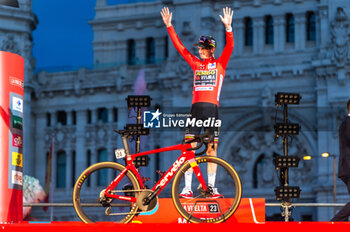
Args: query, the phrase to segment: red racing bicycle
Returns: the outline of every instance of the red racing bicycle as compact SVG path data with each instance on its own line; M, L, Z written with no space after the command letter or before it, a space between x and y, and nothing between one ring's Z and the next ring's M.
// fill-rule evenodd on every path
M242 191L241 183L238 174L231 165L221 158L210 156L197 156L205 153L208 146L208 140L206 135L197 136L192 140L185 143L135 154L130 154L128 139L130 136L135 135L135 131L126 130L120 131L115 130L121 135L124 147L125 148L116 150L116 159L126 159L126 167L116 162L103 162L97 163L89 167L80 175L75 184L73 191L73 202L75 211L81 220L86 223L92 223L102 221L111 221L123 223L128 223L137 215L150 214L158 208L158 196L169 182L174 178L171 192L174 205L180 215L190 222L197 223L203 222L216 223L223 222L233 215L240 203ZM147 189L140 175L133 162L136 157L165 152L176 150L181 151L181 155L173 164L162 176L152 189ZM184 181L186 171L193 172L192 184L193 198L187 199L181 198L179 195L184 186L185 180ZM208 168L216 168L216 176L215 187L221 191L223 198L216 199L212 199L213 191L214 186L208 186ZM204 145L205 148L199 155L194 152ZM191 143L198 142L198 146L192 147Z

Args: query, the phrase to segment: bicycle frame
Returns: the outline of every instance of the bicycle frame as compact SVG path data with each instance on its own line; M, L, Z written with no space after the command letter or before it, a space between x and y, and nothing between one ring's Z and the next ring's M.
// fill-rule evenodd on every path
M133 162L137 157L164 152L177 150L181 150L181 155L161 178L153 187L152 190L155 194L155 195L159 195L160 193L165 187L172 179L179 168L187 161L189 162L196 176L201 184L204 191L206 191L207 187L202 174L195 160L195 152L187 149L192 148L191 144L187 143L188 144L180 144L157 149L139 153L135 154L127 155L126 160L127 164L125 168L111 183L105 190L106 197L111 198L133 202L136 202L136 198L134 197L123 196L112 194L111 193L128 171L131 171L136 177L140 185L140 189L145 189L145 187L141 177Z

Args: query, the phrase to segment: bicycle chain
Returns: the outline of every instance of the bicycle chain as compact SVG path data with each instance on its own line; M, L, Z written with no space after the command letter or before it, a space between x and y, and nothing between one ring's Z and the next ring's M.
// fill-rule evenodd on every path
M111 213L111 206L110 206L106 208L105 213L107 216L120 215L136 215L140 213L141 212L129 213L131 212L125 213ZM122 193L129 192L140 192L149 191L149 189L142 189L138 190L112 190L111 193L117 193L124 192ZM149 212L153 210L149 210L147 211L141 211L142 213L147 212ZM137 204L135 203L134 203L135 205ZM131 204L133 204L132 202Z

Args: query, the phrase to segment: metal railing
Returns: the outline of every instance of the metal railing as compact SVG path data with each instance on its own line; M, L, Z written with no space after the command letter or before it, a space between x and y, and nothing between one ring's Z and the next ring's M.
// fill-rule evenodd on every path
M341 207L345 206L346 203L292 203L289 205L296 207ZM24 205L23 203L23 207L73 207L73 203L25 203ZM266 208L267 207L281 207L284 205L281 203L265 203ZM89 207L97 207L101 205L97 203L85 203L87 204L82 204L82 206ZM127 204L118 204L118 206L130 206Z

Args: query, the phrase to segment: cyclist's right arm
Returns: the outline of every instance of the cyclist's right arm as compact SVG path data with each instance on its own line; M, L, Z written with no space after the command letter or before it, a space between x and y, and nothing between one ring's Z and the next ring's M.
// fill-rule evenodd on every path
M182 43L178 37L173 26L168 26L167 29L170 37L172 41L174 46L181 55L187 62L189 64L192 66L198 59L198 58L191 54Z

